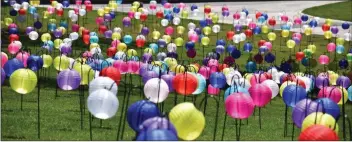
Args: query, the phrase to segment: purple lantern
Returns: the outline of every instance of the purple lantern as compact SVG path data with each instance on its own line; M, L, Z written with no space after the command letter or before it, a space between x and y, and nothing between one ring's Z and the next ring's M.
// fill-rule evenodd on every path
M131 24L131 19L128 17L124 17L122 21L122 22L125 27L129 27Z
M104 16L104 20L109 22L110 21L112 20L112 16L109 14L105 14Z
M73 90L78 88L80 84L81 80L80 74L77 71L73 70L66 69L66 70L61 71L57 77L57 81L58 87L64 90Z
M315 81L316 87L320 88L321 90L321 88L329 86L329 78L327 76L323 76L319 75L320 76L316 77Z
M351 85L351 81L348 77L344 76L339 76L336 82L336 84L339 86L343 86L341 87L347 88Z
M143 74L142 79L142 80L144 84L150 79L159 77L158 76L158 74L154 71L151 70L147 71L147 72Z
M166 118L159 117L157 116L158 117L153 117L146 120L139 126L139 132L146 131L148 131L158 129L164 129L169 130L175 134L176 136L177 134L177 132L173 124L169 122Z
M339 28L338 30L337 26L333 26L332 28L331 26L331 31L333 34L337 34L339 32Z
M242 29L242 25L238 24L236 25L235 26L235 30L237 31L241 31Z
M302 126L303 121L305 118L305 117L314 112L322 112L323 107L322 105L318 105L318 103L309 99L304 99L300 101L295 105L295 106L292 113L292 119L295 125L299 128L303 127Z
M26 29L26 33L27 35L31 32L35 30L33 27L27 27Z
M58 38L62 36L62 31L59 29L55 29L53 32L54 36L57 38Z
M173 73L169 72L168 74L165 74L160 77L167 83L167 84L169 88L169 92L173 92L174 90L172 83L173 80L175 76Z
M153 59L152 54L146 53L144 54L143 54L142 58L142 62L147 63L152 61Z
M148 27L143 27L141 30L141 34L146 36L147 35L149 34L149 30Z
M106 38L110 39L112 36L112 31L110 30L108 30L104 32L104 34L105 38Z
M68 55L72 53L72 48L69 46L65 44L60 47L61 54L63 54Z

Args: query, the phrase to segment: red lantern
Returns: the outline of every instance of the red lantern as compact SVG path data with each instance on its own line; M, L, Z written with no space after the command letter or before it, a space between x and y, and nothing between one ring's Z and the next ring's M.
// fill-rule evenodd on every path
M259 47L263 46L266 41L264 40L259 40L258 44L258 48Z
M57 9L56 12L57 15L61 17L62 15L63 17L64 11L63 9L62 9Z
M235 34L235 32L233 31L228 31L226 37L227 35L227 40L232 40L232 39Z
M269 25L271 26L275 26L276 24L276 20L273 18L272 18L268 20Z
M99 28L99 32L100 34L104 34L105 32L106 30L107 32L107 26L103 25L100 25Z
M92 4L88 4L87 6L86 4L86 10L87 12L92 11L92 6L93 8Z
M163 18L164 16L163 12L161 10L156 12L156 17L159 19Z
M183 74L183 73L175 76L174 80L172 82L173 86L177 93L178 93L182 95L188 96L192 94L197 88L198 84L198 81L196 77L191 74L187 73Z
M19 36L16 34L11 34L9 37L9 42L12 43L14 41L19 41Z
M246 31L245 29L245 34L247 37L251 37L252 35L253 34L251 29L247 29Z
M90 31L87 29L83 29L82 31L82 35L89 35Z
M301 61L305 56L304 52L300 52L302 51L296 53L296 59L297 61Z
M209 14L211 12L211 8L209 7L205 7L204 9L204 13Z
M145 44L145 40L141 39L137 39L136 42L137 47L140 48L144 47Z
M100 73L100 76L105 76L110 78L115 81L115 82L118 86L121 80L121 75L119 69L115 68L110 66L111 67L107 67L103 69Z
M226 68L230 67L228 65L224 63L225 64L219 64L218 69L220 70L218 71L222 71L225 67Z
M140 18L143 23L144 22L147 20L147 14L143 13L140 15Z
M256 16L255 14L256 18L257 19L263 14L260 12L256 12Z
M339 139L337 134L331 129L323 125L313 125L307 128L303 131L301 133L298 139L300 141L338 141Z
M84 34L83 37L83 41L87 46L90 42L90 35L88 34Z
M263 73L263 74L266 78L267 79L272 79L272 75L270 73L266 72Z
M327 24L323 24L322 26L322 30L325 31L329 31L330 30L330 26Z
M26 15L26 10L25 9L21 9L18 11L19 15Z
M108 57L112 57L116 54L117 50L117 48L115 47L109 47L107 50L107 55Z

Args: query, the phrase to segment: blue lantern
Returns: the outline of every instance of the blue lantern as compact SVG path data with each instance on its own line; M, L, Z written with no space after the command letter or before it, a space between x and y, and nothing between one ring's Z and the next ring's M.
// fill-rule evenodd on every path
M195 43L190 41L186 43L185 46L187 50L194 49L195 45Z
M124 43L128 44L132 43L132 39L133 40L131 35L125 35L123 38Z
M308 18L310 18L306 15L302 15L301 18L302 21L304 22L308 21Z
M328 98L321 98L316 100L318 103L318 105L322 105L323 107L324 112L331 115L332 116L333 116L337 121L340 115L340 109L337 103L336 103L332 100Z
M180 12L180 8L176 7L174 7L173 10L174 13L178 14Z
M342 28L345 30L349 29L350 26L349 23L345 22L343 23L342 24Z
M4 70L6 74L7 77L10 77L12 73L18 69L23 68L24 68L24 64L19 60L16 58L15 58L8 60L4 65Z
M273 55L270 51L269 53L265 55L264 60L268 63L273 63L274 62L276 58L275 55Z
M233 53L231 52L237 48L235 46L230 44L230 45L227 46L226 51L229 53Z
M317 27L318 24L316 20L314 19L309 22L309 26L313 28L316 27Z
M141 124L146 120L153 117L160 116L160 112L156 104L151 102L147 100L140 100L142 101L138 101L129 106L128 110L127 111L127 120L129 125L134 131L138 131L139 129L140 124Z
M226 45L226 41L222 39L218 39L220 40L217 40L216 45L220 45L225 46Z
M348 66L349 65L347 60L345 59L341 59L339 62L339 67L342 69L346 69Z
M243 49L245 52L251 52L253 48L252 44L248 42L244 44Z
M286 105L291 107L295 107L296 104L301 100L306 98L307 97L307 93L305 89L305 88L302 87L298 85L289 85L285 87L282 94L283 100Z
M256 63L252 61L248 61L250 62L247 62L246 67L246 71L250 73L252 73L256 71L257 69Z
M207 26L207 24L206 20L201 20L200 19L199 24L202 28L206 26Z
M342 45L337 45L336 48L336 53L340 54L344 53L344 46Z
M210 76L209 81L210 79L210 83L213 87L217 88L221 88L225 87L226 83L226 79L225 75L221 72L213 72Z
M31 55L27 60L27 67L30 69L34 71L36 71L40 70L43 66L43 59L39 56L35 55Z
M235 49L231 52L231 56L236 59L240 58L241 54L240 50L236 49Z
M148 131L143 131L138 135L136 140L139 141L178 141L177 135L171 131L166 129L156 129Z

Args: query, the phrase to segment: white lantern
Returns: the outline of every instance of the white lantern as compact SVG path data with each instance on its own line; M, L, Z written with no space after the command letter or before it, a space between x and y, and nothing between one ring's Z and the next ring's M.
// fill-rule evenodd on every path
M21 7L21 5L17 3L16 2L13 6L13 8L14 10L19 11L19 10Z
M175 43L169 43L167 46L168 53L169 52L176 52L177 47Z
M115 27L113 31L115 33L121 33L122 31L123 30L119 27Z
M142 12L135 12L134 17L136 19L140 19L141 13Z
M20 47L21 50L22 46L22 43L19 41L14 41L12 42Z
M235 84L233 83L237 81L241 78L242 78L241 72L240 74L237 70L231 70L226 76L226 80L227 84L231 86Z
M248 90L251 86L249 82L249 81L244 78L239 78L241 79L236 79L234 80L237 85Z
M71 18L72 16L73 14L74 16L75 12L74 10L69 10L68 13L68 17Z
M169 22L167 19L162 19L161 21L161 25L165 27L166 26L170 23Z
M279 91L279 87L277 83L275 81L271 80L265 80L265 81L260 84L262 84L270 88L272 93L272 98L271 96L272 99L278 95Z
M100 89L95 91L88 96L88 102L87 100L88 109L90 113L97 118L102 119L108 119L113 117L116 113L118 109L119 104L118 99L113 93L105 89Z
M37 40L39 36L39 35L36 31L32 31L28 34L30 39L33 40Z
M181 21L182 20L178 17L175 17L173 20L173 24L175 25L179 25Z
M113 94L117 95L118 91L118 87L114 80L110 79L112 78L106 77L96 77L96 78L92 80L89 84L89 94L93 93L94 91L102 89L106 89L113 93Z
M80 9L79 11L79 15L82 16L86 15L86 10L84 9Z
M219 33L221 28L220 27L219 25L215 25L212 27L212 31L215 33Z
M63 43L68 44L66 45L72 46L72 39L70 38L65 38L63 41Z
M70 32L69 38L72 40L76 40L80 37L79 36L77 32L72 32L71 34Z
M71 17L70 17L72 22L77 22L78 20L78 15L76 14L72 14Z
M29 6L29 3L27 2L23 2L22 5L23 9L27 10Z
M188 24L188 28L189 30L193 30L197 27L196 26L195 24L191 22L191 23Z
M167 84L164 80L157 78L153 78L149 80L148 80L144 86L144 91L146 98L150 100L152 102L156 103L160 103L162 102L167 98L169 93L169 89Z

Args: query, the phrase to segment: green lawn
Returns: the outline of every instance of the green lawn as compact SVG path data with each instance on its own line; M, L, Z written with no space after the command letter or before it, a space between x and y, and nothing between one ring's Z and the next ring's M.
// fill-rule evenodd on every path
M329 18L334 19L346 21L352 21L352 0L348 0L348 1L341 2L330 4L323 5L321 6L317 6L305 9L303 12L304 13L314 16L325 18Z
M55 97L56 79L56 72L52 66L46 71L50 72L47 79L43 79L40 84L41 90L40 104L41 116L41 140L90 140L89 125L89 117L88 110L85 108L84 121L84 128L80 129L80 114L78 90L72 91L65 91L59 90L58 97ZM1 105L1 136L2 140L39 140L37 137L37 89L29 94L23 96L23 109L21 112L21 96L13 91L9 86L8 79L2 87L3 101ZM259 129L258 109L256 110L255 115L250 117L247 124L244 120L241 132L241 140L291 140L291 137L284 137L284 123L285 105L280 97L276 97L266 107L261 110L262 128ZM130 90L131 97L128 103L130 104L138 100L145 99L140 94L140 89L129 90L130 85L120 85L119 90L118 97L120 105L117 115L111 119L103 121L101 126L98 119L93 119L93 140L116 140L116 136L124 99ZM275 31L278 36L277 40L273 42L273 52L276 56L275 65L280 65L281 61L289 58L288 54L294 59L294 53L307 47L307 37L303 36L301 44L296 46L291 52L286 46L286 39L279 37L281 31ZM216 103L211 99L209 99L206 114L206 127L202 134L197 140L212 140L215 125ZM219 100L219 117L217 125L216 140L221 140L224 116L224 110L223 91L220 98L215 96ZM230 24L221 24L222 28L222 32L217 35L213 33L210 35L212 44L204 48L206 54L214 49L217 37L221 38L225 38L226 32L232 28ZM321 36L315 36L312 38L318 50L312 57L316 59L322 54L326 52L325 44L329 42ZM228 117L226 125L224 140L235 140L235 121ZM22 43L30 48L32 52L36 51L39 47L40 41L29 41L27 36L21 36ZM183 59L193 62L201 63L200 61L203 57L203 47L198 44L196 44L197 56L195 59L188 59L184 53ZM95 22L96 12L89 12L87 22L84 26L91 30L95 28ZM87 46L82 46L83 42L79 40L74 43L74 54L70 57L79 57L78 53L85 50ZM162 27L160 27L160 20L156 21L149 17L148 22L143 23L151 29L153 27L163 33ZM240 65L240 70L244 71L245 64L249 58L250 54L242 52L242 57L235 62ZM165 103L165 112L168 112L174 105L174 100L175 94L171 93ZM254 55L258 52L257 42L261 39L267 39L266 34L261 34L254 37L254 49L251 54ZM123 140L132 140L135 135L126 122L126 127ZM111 24L119 28L122 24L121 19L128 14L122 13L118 13L116 18ZM100 44L104 54L112 40L101 38ZM8 43L7 34L2 33L2 43L1 48L6 52ZM134 36L137 35L137 28L130 28L124 28L124 34L128 33ZM133 75L133 81L122 79L129 84L139 85L139 81L140 77ZM296 62L294 67L295 71L305 71L305 67L298 62ZM204 93L197 97L196 105L200 110L204 109L198 105L205 95ZM352 106L349 102L346 107L347 116L352 116ZM337 60L329 65L329 69L337 71L336 64ZM341 59L347 52L348 42L345 43L346 50L344 54L338 55L336 59ZM318 65L311 68L316 71L324 69L322 65ZM186 26L190 21L197 23L197 21L189 20L183 20L182 25ZM291 109L288 112L288 122L291 123ZM296 127L294 139L296 141L299 131ZM178 102L184 102L184 97L178 96ZM44 22L42 32L46 31L46 22ZM178 49L179 56L185 51L185 50ZM292 124L290 124L288 134L291 135ZM27 23L21 23L20 27L25 28ZM132 44L127 47L139 50ZM52 55L54 57L58 55L57 49ZM86 88L84 102L88 95ZM242 49L243 41L241 44L236 46ZM266 63L261 65L266 67L270 65ZM247 39L246 42L252 42L252 39ZM52 17L59 21L60 17ZM186 101L191 101L191 98L186 98ZM187 31L182 37L186 37ZM343 123L340 118L339 124ZM136 21L136 26L140 23ZM228 41L229 45L233 41ZM340 129L340 138L341 134L342 129ZM148 38L151 39L151 33Z

